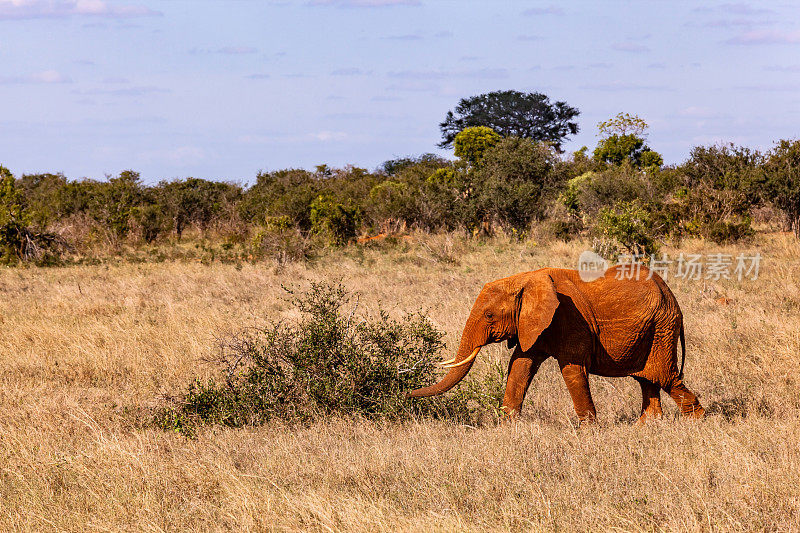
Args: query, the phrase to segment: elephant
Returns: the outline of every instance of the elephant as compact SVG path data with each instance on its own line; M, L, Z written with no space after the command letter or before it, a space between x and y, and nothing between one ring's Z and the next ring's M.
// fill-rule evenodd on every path
M525 395L533 377L544 360L552 356L557 361L580 423L596 421L596 411L589 388L588 374L613 377L631 376L640 384L642 393L641 422L662 416L660 392L663 388L677 404L683 417L703 418L704 410L697 398L683 383L683 368L685 360L685 342L682 312L675 297L661 277L643 265L637 265L636 277L632 275L631 265L615 265L591 281L584 280L578 270L550 268L521 273L487 283L478 295L465 325L456 356L442 364L450 370L437 384L408 392L409 397L426 397L444 393L461 381L470 370L480 349L487 344L505 341L513 350L508 367L507 383L501 410L511 419L519 415ZM679 339L682 347L680 370L677 364L677 345Z

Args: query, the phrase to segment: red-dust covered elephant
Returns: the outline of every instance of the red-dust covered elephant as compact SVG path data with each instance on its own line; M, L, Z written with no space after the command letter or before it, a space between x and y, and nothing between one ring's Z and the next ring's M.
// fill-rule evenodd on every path
M518 414L532 378L544 360L552 356L557 360L580 421L595 421L596 412L589 388L588 374L614 377L631 376L640 383L643 397L640 421L661 415L660 390L664 389L678 405L683 416L702 418L705 412L698 400L682 381L685 346L682 314L676 299L661 277L641 265L635 273L618 264L593 281L584 281L577 270L548 268L518 274L486 284L478 296L463 331L457 356L443 364L451 369L437 384L409 392L409 397L423 397L444 393L461 381L471 368L480 349L487 344L505 341L514 349L509 365L507 383L502 409L510 416ZM682 345L682 360L678 368L677 345L679 338Z

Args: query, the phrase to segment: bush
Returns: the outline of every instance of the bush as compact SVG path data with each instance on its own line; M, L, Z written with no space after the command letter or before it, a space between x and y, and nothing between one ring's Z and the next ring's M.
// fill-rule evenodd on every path
M555 170L557 166L557 157L550 146L527 139L508 137L486 150L481 168L473 172L472 195L470 206L481 222L495 222L521 236L529 229L532 220L542 219L545 209L544 195L560 181L560 176Z
M251 241L251 258L272 260L281 265L291 262L305 261L311 258L312 251L311 242L293 224L290 218L286 215L279 217L273 217L266 219L263 227L257 231Z
M407 183L390 180L386 180L374 186L370 191L366 201L365 210L373 228L384 226L388 220L400 220L407 221L413 218L414 199L410 192L410 188Z
M330 245L345 245L356 237L359 224L359 213L357 208L349 207L337 202L327 195L320 195L310 204L310 212L311 228L313 232L324 237Z
M474 166L480 166L482 160L484 155L487 150L501 141L502 137L489 127L483 126L467 127L457 134L454 141L455 155Z
M800 239L800 141L781 140L769 154L765 167L768 183L768 196L775 205L785 213L787 229L794 231L795 235Z
M375 321L356 316L356 306L344 309L351 298L340 284L312 283L310 291L298 295L291 291L292 301L303 317L296 324L274 323L264 328L247 330L222 341L219 357L215 361L224 376L218 380L192 382L179 402L158 410L154 421L161 427L192 435L198 425L211 423L236 427L279 419L287 421L308 421L323 416L360 416L372 419L403 419L415 416L443 417L464 422L477 414L468 404L471 397L481 406L487 396L496 396L495 388L473 383L465 391L432 398L410 401L404 396L408 391L435 382L434 366L443 347L442 334L422 315L410 315L399 321L391 320L382 310ZM485 383L497 381L496 376L490 376Z
M658 251L658 245L655 239L650 215L638 201L618 202L612 208L604 208L600 211L595 228L595 232L604 239L609 239L617 243L629 254L650 256ZM597 247L595 251L610 259L616 259L611 252L615 248ZM618 247L615 251L619 252Z
M51 233L37 230L29 226L31 219L25 207L22 193L16 186L16 182L12 174L4 167L0 166L0 262L7 264L12 264L20 262L34 261L40 264L51 264L59 262L61 254L66 245L62 239Z

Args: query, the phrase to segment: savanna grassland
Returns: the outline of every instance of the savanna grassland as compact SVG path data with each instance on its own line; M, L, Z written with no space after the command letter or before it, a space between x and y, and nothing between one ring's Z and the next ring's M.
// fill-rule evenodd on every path
M202 361L215 353L218 337L267 321L294 318L280 285L305 286L312 280L338 279L361 295L359 305L369 313L381 306L395 315L422 309L446 335L448 355L454 350L473 300L484 283L516 272L547 266L573 267L587 242L480 241L445 235L417 235L410 241L337 249L309 263L203 264L198 262L116 263L46 268L2 268L0 280L0 531L197 531L201 530L430 531L630 530L635 531L797 531L800 527L800 245L793 235L772 233L729 247L685 239L680 249L665 247L665 253L762 253L761 273L757 281L667 279L685 314L687 341L686 381L710 413L704 421L677 421L675 404L664 394L665 418L643 427L634 427L641 401L639 386L631 379L591 378L600 425L577 428L571 402L554 361L546 362L532 384L521 420L514 425L473 427L438 421L396 423L338 419L297 426L275 423L241 429L205 427L192 439L147 425L147 413L196 377L210 377L216 370ZM507 360L509 351L497 345L481 352L478 374L494 359Z

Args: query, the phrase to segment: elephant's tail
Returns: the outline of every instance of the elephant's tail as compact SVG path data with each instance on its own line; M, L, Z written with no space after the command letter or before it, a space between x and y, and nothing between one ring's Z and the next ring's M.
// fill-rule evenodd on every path
M686 350L685 345L685 341L684 328L683 323L681 323L680 334L680 340L682 352L682 359L678 379L683 379L684 367Z

